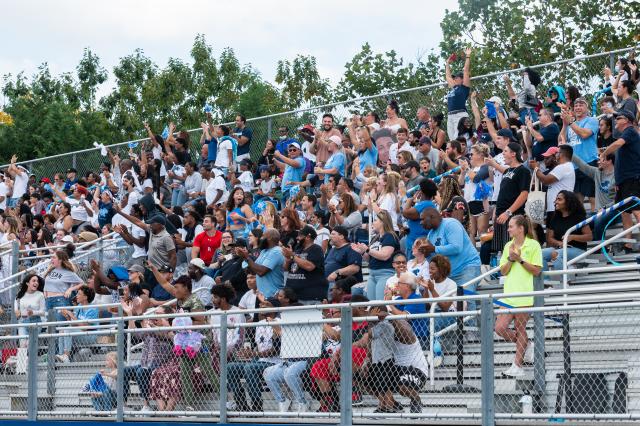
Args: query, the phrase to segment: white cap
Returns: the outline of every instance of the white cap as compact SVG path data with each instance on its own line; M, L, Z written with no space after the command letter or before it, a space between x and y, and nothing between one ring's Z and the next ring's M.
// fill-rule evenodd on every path
M74 243L74 240L72 236L70 235L66 235L60 240L63 242L70 243Z
M335 135L328 137L329 141L330 141L334 143L339 147L342 146L342 140L339 136Z
M503 104L500 97L496 96L492 96L492 97L488 99L488 101L493 103L497 103L501 105L503 105Z
M195 266L202 270L204 270L206 267L205 262L200 258L195 258L190 261L190 264Z

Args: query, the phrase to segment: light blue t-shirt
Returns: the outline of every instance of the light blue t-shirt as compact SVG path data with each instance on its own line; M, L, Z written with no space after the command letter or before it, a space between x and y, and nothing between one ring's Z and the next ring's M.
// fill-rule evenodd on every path
M271 270L263 276L257 275L256 276L257 289L267 298L275 296L276 292L284 287L284 277L282 267L285 260L280 247L276 246L269 249L261 251L256 261L257 264L264 266Z
M336 168L341 176L345 175L346 158L343 152L337 151L332 154L329 158L322 169L326 170ZM325 173L324 178L324 182L325 184L329 182L329 175Z
M377 163L378 155L378 150L376 146L372 145L371 149L368 149L364 151L359 152L358 155L360 162L360 171L362 172L367 168L365 167L371 166L376 167Z
M587 163L591 162L598 159L597 140L597 136L599 128L599 123L597 119L593 117L586 117L583 119L575 122L578 127L579 127L591 130L593 134L589 137L584 139L581 138L569 127L567 131L567 143L572 146L574 150L574 154Z
M477 250L471 241L463 226L457 219L451 218L443 218L440 226L436 229L430 230L427 238L435 247L435 254L440 254L448 257L451 264L451 271L450 276L458 275L468 267L481 265L480 257Z
M76 310L76 315L79 321L80 320L89 320L98 319L99 315L98 308L90 307L90 304L86 307L80 308Z
M286 163L285 169L282 180L282 190L285 191L292 187L289 183L293 181L296 182L301 182L304 172L306 163L303 157L298 157L294 159L298 164L298 167L293 167Z

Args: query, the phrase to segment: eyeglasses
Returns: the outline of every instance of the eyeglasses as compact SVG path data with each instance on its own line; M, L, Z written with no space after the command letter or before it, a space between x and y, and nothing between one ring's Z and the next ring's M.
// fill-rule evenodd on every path
M297 148L291 148L293 149L288 149L288 152L294 152L298 151Z

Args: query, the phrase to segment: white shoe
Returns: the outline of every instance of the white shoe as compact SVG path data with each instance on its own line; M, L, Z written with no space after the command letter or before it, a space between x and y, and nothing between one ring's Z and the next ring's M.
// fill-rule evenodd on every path
M437 355L433 357L433 364L434 368L437 368L441 366L444 360L444 357L441 355Z
M530 364L534 362L534 347L533 342L529 341L526 348L524 355L524 362Z
M291 403L291 401L287 399L283 402L278 402L279 412L285 413L283 412L288 412L289 407Z
M292 404L291 411L298 413L303 413L308 411L308 404L306 403L301 403L295 402Z
M56 355L56 360L62 363L70 363L70 359L68 355L64 354L60 355Z
M521 377L525 376L525 372L522 367L520 367L512 363L511 367L504 371L503 374L507 376L516 377Z
M237 406L234 400L229 400L231 401L227 401L226 406L227 410L230 411L236 411Z
M147 405L143 405L139 412L142 416L143 417L147 417L148 414L154 411L151 407Z

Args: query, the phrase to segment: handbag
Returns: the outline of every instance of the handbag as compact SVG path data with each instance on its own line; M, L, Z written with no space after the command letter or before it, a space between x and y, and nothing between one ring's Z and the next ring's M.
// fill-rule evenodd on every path
M545 222L546 212L546 193L542 191L540 182L534 171L531 183L530 192L529 192L525 206L525 213L533 223L542 224Z

